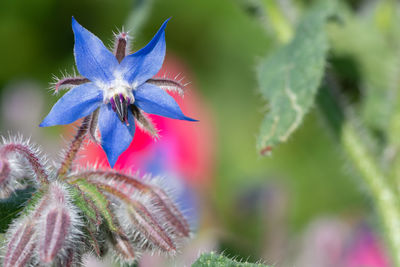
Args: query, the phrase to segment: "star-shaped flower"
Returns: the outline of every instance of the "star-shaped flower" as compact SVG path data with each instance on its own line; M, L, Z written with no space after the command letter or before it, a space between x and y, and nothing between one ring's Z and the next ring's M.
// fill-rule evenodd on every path
M42 127L68 124L86 116L91 116L90 127L95 130L98 126L101 136L101 145L106 153L109 163L113 167L121 153L129 147L135 132L135 122L151 134L156 137L157 132L151 122L142 111L148 113L181 120L196 121L185 116L176 102L165 90L174 90L181 93L183 87L179 81L154 77L160 69L164 60L166 47L165 40L165 29L169 19L165 21L151 41L144 47L133 54L127 55L128 34L124 33L117 34L114 54L107 49L100 39L79 24L73 17L72 26L75 38L74 54L77 68L82 77L63 78L55 84L55 91L64 87L72 87L53 107L50 112L40 125Z

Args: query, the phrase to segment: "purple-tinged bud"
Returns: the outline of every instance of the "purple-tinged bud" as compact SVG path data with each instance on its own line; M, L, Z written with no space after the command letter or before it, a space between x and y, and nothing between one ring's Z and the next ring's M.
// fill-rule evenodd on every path
M40 240L39 253L40 259L42 263L51 263L57 254L63 247L67 236L71 226L71 219L69 215L65 209L60 208L56 208L47 212L46 220L43 231L44 231L43 239Z
M8 160L5 158L0 159L0 198L8 198L15 190L21 189L25 186L23 182L24 176L27 172L23 165L22 165L17 161L13 159Z
M4 147L0 147L0 198L6 198L10 197L11 193L19 189L26 187L26 183L22 181L26 178L24 177L29 177L29 170L24 163L25 159L21 159L20 155L15 154L11 153L4 155L1 151Z
M30 217L23 217L25 218L20 218L13 222L8 231L5 246L5 254L3 258L3 267L21 267L26 266L31 259L35 249L36 244L35 241L35 233L34 220Z
M189 237L190 233L190 229L189 225L187 221L184 217L181 212L173 202L171 198L160 188L154 185L153 190L155 194L153 201L154 204L159 207L161 213L166 217L169 224L171 224L171 227L175 228L175 234L185 237Z
M114 54L119 62L121 62L126 55L129 48L129 37L127 33L126 32L122 32L116 35L115 35Z
M172 254L176 252L177 248L174 240L176 236L172 233L168 227L168 222L166 222L166 218L159 215L158 207L152 205L147 197L136 193L135 196L128 196L119 190L105 185L100 186L108 192L119 198L122 201L116 205L116 212L117 218L124 232L128 234L135 246L139 249L144 250L151 249L158 252L162 252Z
M158 186L153 183L158 179L148 179L149 183L144 182L131 176L113 172L95 172L96 175L89 174L87 178L101 187L105 186L119 191L125 195L128 196L131 201L138 201L142 203L147 203L156 207L157 214L164 222L174 235L182 237L189 237L190 233L190 229L188 223L171 198Z
M70 249L79 244L79 239L81 222L75 207L70 202L68 192L64 186L56 182L50 185L48 193L48 198L45 200L48 204L44 211L42 212L37 225L38 247L37 245L39 261L44 264L48 264L53 262L56 260L63 260L68 249Z
M39 149L29 144L29 141L23 141L21 137L15 137L8 141L3 138L3 145L0 146L0 161L8 164L10 172L9 171L8 180L14 179L16 180L20 180L24 178L30 178L32 181L40 183L48 183L48 171L46 165L46 159L40 153Z
M136 203L132 203L132 207L127 207L126 211L128 216L131 221L132 229L134 233L139 239L139 245L150 246L154 246L155 249L159 249L161 252L174 253L176 252L176 246L172 239L174 238L167 229L163 227L168 223L161 218L156 216L157 212L157 207L153 207L148 209L143 205L137 202ZM136 234L135 231L139 231Z

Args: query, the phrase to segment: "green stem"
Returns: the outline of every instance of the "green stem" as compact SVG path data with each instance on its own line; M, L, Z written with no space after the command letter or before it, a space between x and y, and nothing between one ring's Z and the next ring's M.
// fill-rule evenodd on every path
M342 130L341 139L343 147L368 186L376 205L378 213L379 213L387 235L386 237L392 251L393 262L395 266L400 267L400 213L398 208L399 204L396 198L395 191L389 185L386 178L376 164L374 157L369 152L362 142L361 139L354 126L353 126L348 123L344 123Z
M290 23L286 17L283 13L280 6L279 5L276 0L263 0L263 2L264 8L272 27L275 31L279 40L281 43L285 43L290 40L293 34L293 30Z
M320 91L317 97L317 103L321 112L329 125L332 129L334 135L342 145L344 151L355 167L369 190L385 232L387 242L392 252L394 266L400 267L400 206L398 201L396 188L390 184L390 177L386 176L378 165L378 161L367 147L360 129L355 126L358 122L348 110L348 105L343 97L340 95L338 86L335 77L332 72L328 72L326 76L326 82L330 87L323 86Z

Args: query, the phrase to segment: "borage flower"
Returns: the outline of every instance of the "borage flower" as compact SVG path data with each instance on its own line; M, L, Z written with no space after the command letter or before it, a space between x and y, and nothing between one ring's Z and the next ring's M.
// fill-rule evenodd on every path
M68 124L86 116L91 116L91 128L99 128L101 136L101 145L107 156L109 163L113 167L121 153L129 147L135 132L135 121L141 127L156 138L158 133L152 123L143 112L181 120L196 121L184 115L176 101L165 90L176 90L182 94L183 85L178 81L154 77L160 69L164 60L166 47L165 40L165 30L168 20L166 20L151 41L143 48L132 54L127 55L128 34L124 33L117 35L114 54L110 52L98 38L83 27L72 17L72 26L75 38L74 54L77 68L82 77L65 78L57 82L55 86L56 91L64 87L74 87L55 104L50 112L40 125L41 127Z

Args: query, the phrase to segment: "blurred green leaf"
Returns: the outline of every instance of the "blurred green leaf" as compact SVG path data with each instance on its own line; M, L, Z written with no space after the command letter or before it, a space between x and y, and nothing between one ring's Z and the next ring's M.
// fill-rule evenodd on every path
M25 188L27 189L18 190L13 194L9 198L0 200L0 233L5 233L8 228L9 224L11 223L14 218L16 218L20 211L23 209L24 205L32 195L35 189L31 187Z
M314 102L314 98L324 73L326 53L328 49L328 44L325 32L325 23L327 18L332 14L333 6L329 2L317 5L308 12L301 21L297 29L293 40L289 43L268 57L261 63L259 75L259 81L262 95L270 102L270 110L263 120L257 145L262 154L266 153L274 146L281 142L285 142L294 131L298 128L302 121L304 116L309 110Z
M192 267L229 267L267 267L267 265L261 264L257 264L244 262L240 262L235 260L230 259L224 256L210 252L212 253L203 254L193 263Z

